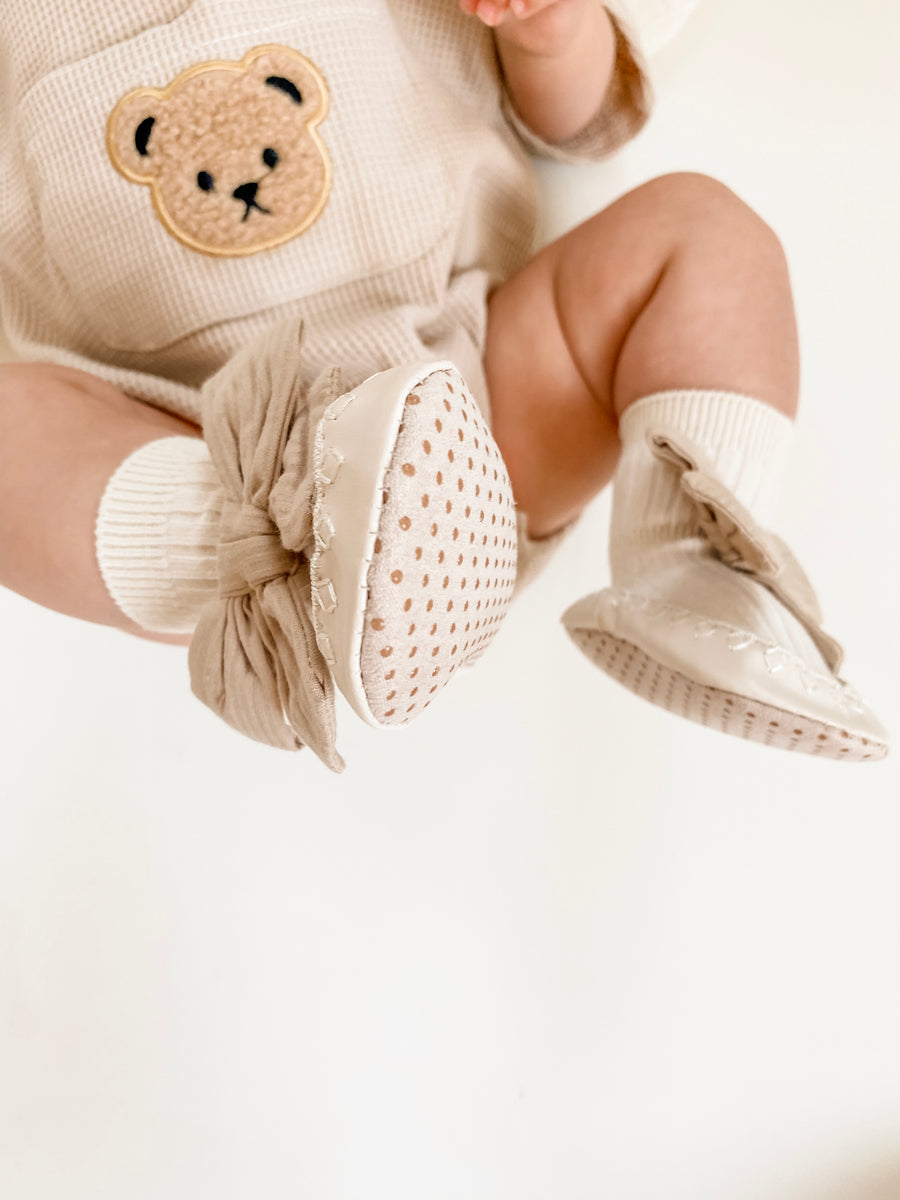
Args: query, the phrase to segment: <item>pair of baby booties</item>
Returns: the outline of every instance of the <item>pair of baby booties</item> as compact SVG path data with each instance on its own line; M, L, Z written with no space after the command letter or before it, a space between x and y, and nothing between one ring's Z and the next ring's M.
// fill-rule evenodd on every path
M512 599L516 578L517 542L515 502L503 459L471 394L450 362L419 363L391 368L346 391L337 370L323 372L307 391L298 383L303 330L291 325L275 330L267 355L239 354L204 390L204 434L225 492L218 553L219 597L202 612L188 655L193 689L202 701L246 736L288 750L308 744L333 771L344 769L335 744L334 685L364 720L376 726L403 726L427 708L462 666L474 662L494 639ZM636 402L622 417L623 457L614 487L611 587L575 603L562 618L573 640L595 664L641 697L696 722L761 743L845 761L877 760L887 753L887 734L856 692L838 677L842 650L822 629L814 593L787 546L760 526L717 468L716 436L690 436L720 427L724 411L731 423L787 421L759 402L741 396L667 393Z

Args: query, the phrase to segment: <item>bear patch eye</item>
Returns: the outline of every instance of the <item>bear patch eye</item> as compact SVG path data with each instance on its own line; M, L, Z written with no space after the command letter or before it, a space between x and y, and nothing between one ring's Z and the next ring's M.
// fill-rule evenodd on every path
M279 157L276 151L271 148L266 148L263 152L262 157L263 163L270 168L274 168L279 161Z
M200 189L206 192L212 191L214 186L212 177L207 171L201 171L197 176L197 184Z

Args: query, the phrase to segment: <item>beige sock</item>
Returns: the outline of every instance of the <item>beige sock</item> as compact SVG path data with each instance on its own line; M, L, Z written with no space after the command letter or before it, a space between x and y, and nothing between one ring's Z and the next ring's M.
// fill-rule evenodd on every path
M101 501L95 531L97 557L103 579L116 605L142 628L159 633L192 633L204 605L217 596L217 550L224 493L205 441L187 436L172 436L147 443L125 459L109 481Z
M786 462L793 427L788 417L761 401L736 393L690 390L656 393L632 404L619 421L623 449L614 484L610 545L611 580L616 588L652 596L662 584L670 604L693 611L702 603L702 616L741 629L794 653L813 670L830 673L807 630L767 588L749 583L742 573L725 568L698 527L694 506L681 489L677 471L654 455L647 439L665 427L696 443L718 478L763 527L769 528Z
M624 587L639 579L650 564L656 565L687 550L687 538L701 546L692 505L681 489L676 473L652 453L647 438L662 427L672 428L698 445L716 470L718 477L763 526L768 526L774 510L792 436L792 421L774 408L753 398L735 393L694 390L675 390L650 395L628 406L620 420L621 456L614 483L610 551L613 584Z
M762 402L734 393L682 390L649 395L628 408L620 422L623 449L614 484L610 553L613 586L580 599L562 617L577 646L598 666L636 694L669 711L712 728L764 744L848 761L877 760L887 752L887 733L855 691L835 675L841 664L841 647L820 628L817 602L799 564L771 528L771 517L791 432L790 420Z

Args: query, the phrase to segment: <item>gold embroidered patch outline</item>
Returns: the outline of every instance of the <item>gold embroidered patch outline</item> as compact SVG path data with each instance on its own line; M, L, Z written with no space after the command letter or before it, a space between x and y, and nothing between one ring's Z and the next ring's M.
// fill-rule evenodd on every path
M327 202L332 184L332 161L317 129L329 111L329 88L320 70L300 52L286 46L264 45L253 48L239 61L215 60L188 67L164 88L141 87L130 92L117 103L107 122L106 145L112 164L128 181L150 187L153 208L166 230L186 247L213 256L244 256L273 248L303 233L319 218Z

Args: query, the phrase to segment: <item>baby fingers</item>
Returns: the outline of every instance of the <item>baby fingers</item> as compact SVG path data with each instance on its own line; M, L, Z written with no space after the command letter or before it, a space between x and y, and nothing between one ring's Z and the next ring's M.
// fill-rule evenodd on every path
M503 23L506 19L525 20L558 2L558 0L459 0L460 8L469 15L475 16L488 26L495 27Z

